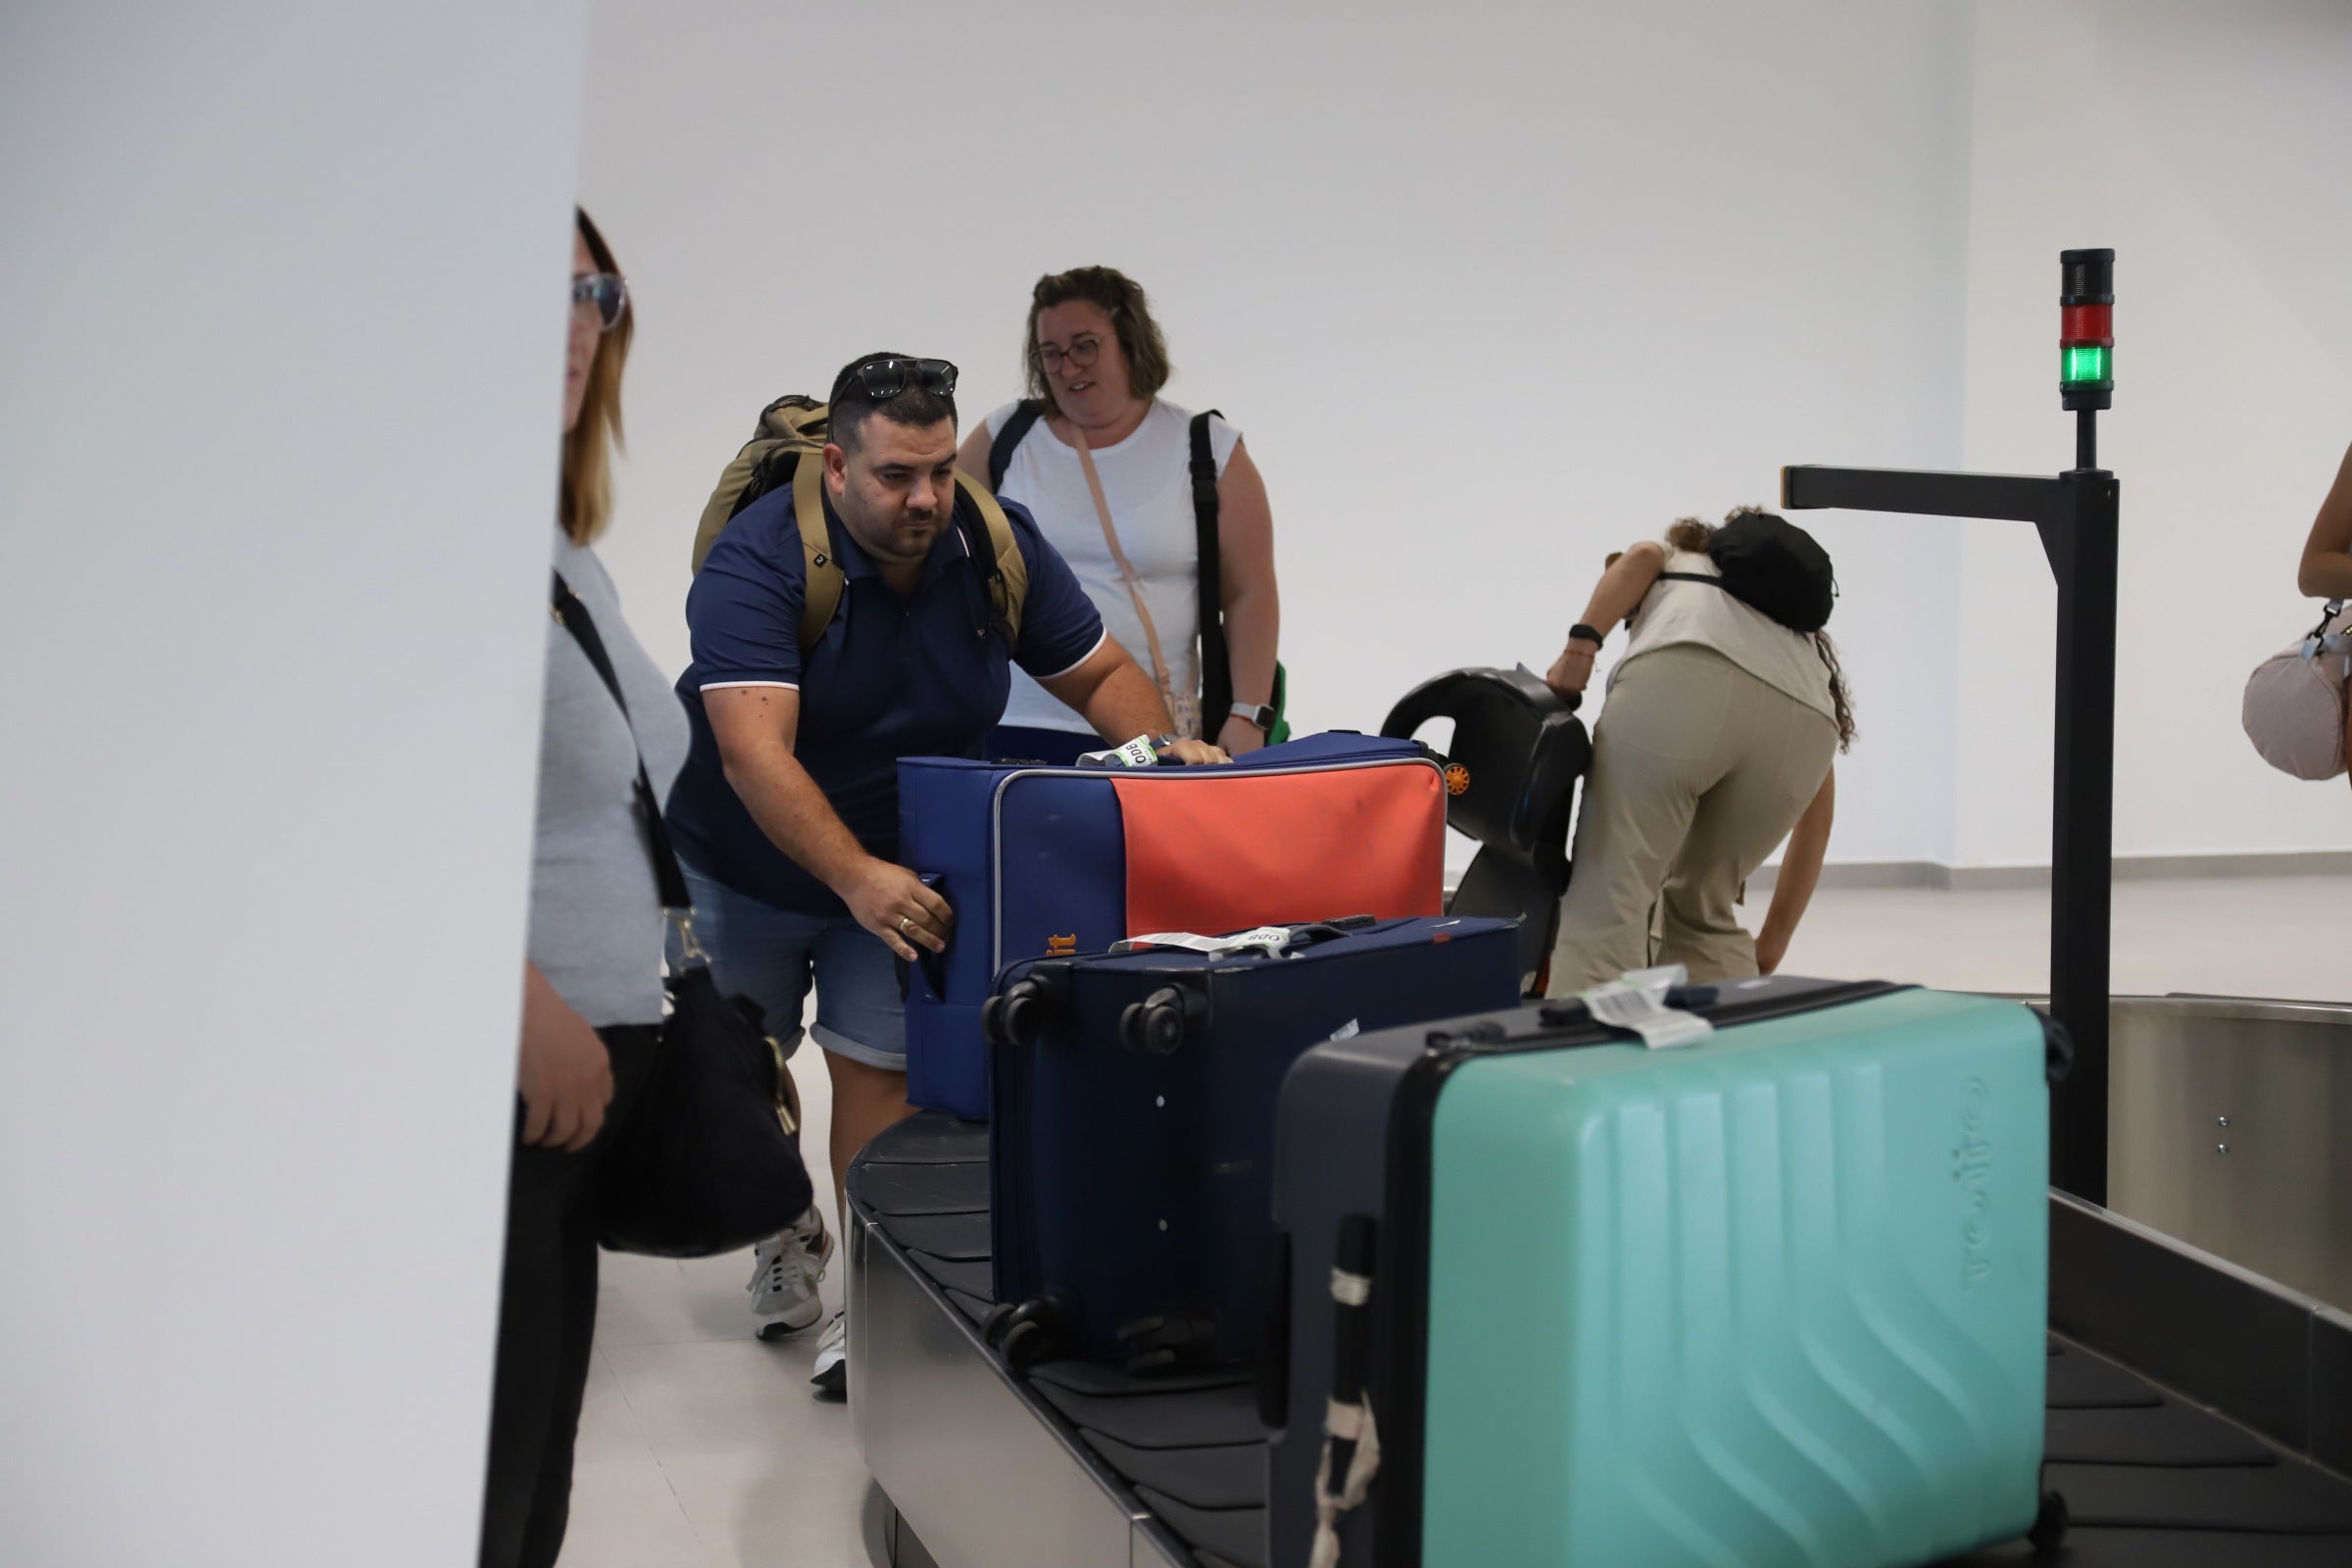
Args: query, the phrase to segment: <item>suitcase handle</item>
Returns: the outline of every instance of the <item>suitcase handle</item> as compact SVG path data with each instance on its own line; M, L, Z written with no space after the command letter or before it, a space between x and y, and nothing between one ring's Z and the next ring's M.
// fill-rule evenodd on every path
M1289 945L1293 948L1304 947L1344 937L1351 932L1371 927L1378 923L1378 916L1365 913L1340 917L1301 926L1295 929Z
M1544 1026L1557 1027L1583 1025L1593 1021L1589 1007L1582 1000L1570 998L1546 1004L1539 1009L1539 1022ZM1686 1011L1701 1011L1716 1004L1720 998L1719 988L1711 985L1688 985L1671 987L1665 994L1664 1005Z

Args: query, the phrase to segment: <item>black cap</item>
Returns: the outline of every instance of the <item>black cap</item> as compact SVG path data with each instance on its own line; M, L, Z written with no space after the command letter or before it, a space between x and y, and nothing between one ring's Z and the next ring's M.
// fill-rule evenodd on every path
M2065 250L2061 254L2062 275L2061 305L2114 304L2113 279L2114 249L2109 248Z

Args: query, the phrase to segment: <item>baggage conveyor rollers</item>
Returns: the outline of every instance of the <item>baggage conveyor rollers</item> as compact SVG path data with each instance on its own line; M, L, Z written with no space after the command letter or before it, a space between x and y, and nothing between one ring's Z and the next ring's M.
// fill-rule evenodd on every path
M853 1165L853 1428L870 1470L901 1517L897 1568L1274 1568L1266 1562L1265 1439L1249 1371L1143 1381L1094 1362L1053 1361L1017 1378L984 1343L978 1328L990 1305L986 1128L926 1113L880 1135ZM2071 1568L2166 1568L2212 1564L2297 1568L2352 1564L2352 1483L2153 1383L2079 1342L2052 1335L2046 1434L2049 1484L2066 1494L2076 1523L2060 1560ZM2327 1427L2336 1387L2352 1390L2352 1321L2319 1310L2304 1375L2315 1427ZM1972 1566L2037 1560L2023 1542L1954 1560ZM2053 1237L2079 1236L2099 1212L2070 1205Z

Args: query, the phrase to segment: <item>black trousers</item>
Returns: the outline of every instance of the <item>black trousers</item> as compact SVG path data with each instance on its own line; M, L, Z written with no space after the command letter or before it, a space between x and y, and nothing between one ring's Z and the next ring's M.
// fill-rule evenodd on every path
M598 1283L598 1233L594 1178L603 1152L640 1096L660 1043L659 1026L617 1026L599 1030L612 1058L615 1094L596 1141L579 1152L524 1146L517 1135L511 1165L510 1196L480 1561L482 1568L553 1568L567 1526L575 1439L592 1348Z

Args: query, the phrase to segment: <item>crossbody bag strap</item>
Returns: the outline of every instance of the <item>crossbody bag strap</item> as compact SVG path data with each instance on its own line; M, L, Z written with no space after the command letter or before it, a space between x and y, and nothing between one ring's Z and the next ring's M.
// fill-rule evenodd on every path
M691 908L692 899L676 855L630 720L627 705L611 659L588 611L569 588L559 570L553 573L552 614L571 634L616 703L629 729L638 766L634 788L639 810L646 825L655 879L664 907L682 919ZM694 949L689 928L688 949Z
M1196 414L1189 424L1189 467L1195 514L1203 731L1213 737L1224 723L1234 698L1229 650L1222 612L1221 508L1210 421L1223 416L1214 409Z
M1154 622L1147 607L1138 578L1121 546L1102 486L1083 431L1072 420L1070 432L1106 543L1123 579L1146 634L1154 674L1164 700L1173 711L1177 695Z

